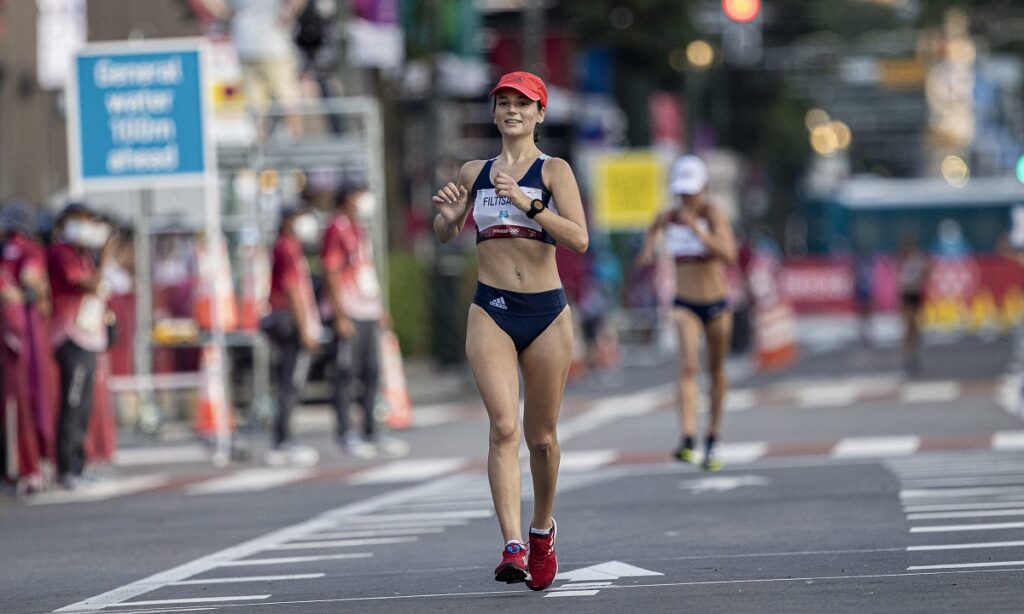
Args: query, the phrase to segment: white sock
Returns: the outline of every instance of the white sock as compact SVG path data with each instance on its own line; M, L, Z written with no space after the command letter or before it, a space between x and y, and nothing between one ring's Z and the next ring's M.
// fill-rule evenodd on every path
M536 535L541 535L541 536L550 534L553 527L553 526L546 529L540 530L542 529L537 529L531 526L529 533Z
M519 540L511 539L513 540L508 540L506 543L506 547L511 544L516 543L514 544L524 545L522 544L524 543Z

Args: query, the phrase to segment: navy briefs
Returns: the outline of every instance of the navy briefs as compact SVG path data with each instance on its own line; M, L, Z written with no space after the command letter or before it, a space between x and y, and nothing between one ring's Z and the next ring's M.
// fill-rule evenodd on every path
M686 309L693 313L705 324L715 319L726 312L728 308L728 304L726 298L707 304L692 303L682 299L677 296L673 302L674 306Z
M560 288L536 293L524 293L500 289L478 282L473 302L485 310L492 319L512 340L517 352L521 352L549 327L567 305L564 289Z

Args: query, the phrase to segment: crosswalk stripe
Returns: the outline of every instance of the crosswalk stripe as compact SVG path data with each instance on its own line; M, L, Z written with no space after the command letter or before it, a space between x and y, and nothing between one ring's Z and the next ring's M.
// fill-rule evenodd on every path
M1001 486L1024 485L1024 468L1019 468L1017 475L1002 475L968 476L948 478L920 478L906 479L903 485L907 488L928 488L970 486Z
M264 600L270 598L271 594L265 594L261 595L248 595L217 597L191 598L152 600L128 602L124 602L106 605L107 608L147 606L159 605L190 604L228 602Z
M965 531L988 530L998 530L1024 528L1024 522L1009 522L1007 523L997 523L954 525L920 526L911 528L909 532L914 533L954 532Z
M1024 565L1024 560L1019 561L988 562L972 563L945 564L933 565L920 565L907 567L907 571L935 570L940 569L956 569L979 568L1010 566L1017 566Z
M411 459L396 461L380 466L371 468L353 475L349 480L351 484L377 484L416 481L429 479L457 471L467 464L464 458L437 458L435 459Z
M27 505L39 505L102 501L117 497L136 493L161 487L170 481L169 477L163 474L156 474L114 479L89 484L72 491L54 491L37 494L27 500Z
M399 537L389 537L358 539L335 540L321 541L305 541L293 542L272 546L268 550L293 550L327 548L340 548L349 547L413 542L418 540L418 536L403 536Z
M804 408L826 406L841 406L853 404L858 395L858 387L850 384L828 385L808 386L798 389L796 396L796 404Z
M1024 509L1020 508L1016 509L995 510L975 511L937 512L927 513L912 513L907 515L908 520L950 519L961 518L984 517L1020 516L1024 515Z
M718 449L719 456L723 463L736 464L741 464L753 462L761 458L767 453L768 449L767 443L753 442L751 443L724 443L719 445Z
M907 383L900 386L900 403L914 403L945 402L955 400L961 396L961 388L959 383L954 381L936 381L932 382Z
M986 542L972 543L911 546L906 549L909 551L928 551L960 549L979 549L1024 546L1024 541L1005 541L1003 542Z
M286 581L323 578L327 574L322 573L316 573L285 575L257 576L250 576L223 578L209 578L185 580L176 582L169 584L174 586L193 585L219 584L234 583L257 582Z
M190 495L220 494L229 493L259 492L308 478L315 474L314 469L304 468L284 468L280 469L258 468L240 470L232 474L191 485L185 488L185 494Z
M1003 431L996 433L993 437L992 445L993 449L1001 451L1024 450L1024 431Z
M588 450L586 451L567 451L561 453L560 469L566 471L589 471L611 463L619 456L615 450Z
M318 533L308 535L300 538L296 538L296 541L305 540L313 541L318 540L345 539L400 536L405 535L438 534L445 532L445 527L429 526L431 527L413 528L392 528L376 530L362 530Z
M904 505L904 513L932 512L945 511L963 511L974 510L997 509L1020 507L1024 507L1024 498L1016 498L1018 499L994 502L976 502L945 504Z
M863 437L842 439L833 449L831 456L835 458L866 458L892 456L913 454L918 448L920 444L920 438L916 436L892 436L890 437Z
M354 553L308 556L278 557L267 558L234 560L221 562L216 566L223 567L260 566L299 563L316 562L330 560L359 559L364 558L370 558L374 555L369 552L364 552L360 553Z
M1024 494L1024 487L1014 486L1006 486L1004 487L983 487L973 488L969 487L940 489L905 489L900 491L899 495L901 499L938 499L961 498L970 498L984 496L998 496L1003 495L1016 497Z

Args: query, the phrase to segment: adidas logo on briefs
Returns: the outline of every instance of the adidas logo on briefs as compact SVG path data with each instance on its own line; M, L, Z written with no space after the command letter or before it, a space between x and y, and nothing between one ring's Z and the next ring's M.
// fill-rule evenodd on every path
M499 296L499 297L489 302L489 305L500 309L507 310L508 308L505 302L503 297Z

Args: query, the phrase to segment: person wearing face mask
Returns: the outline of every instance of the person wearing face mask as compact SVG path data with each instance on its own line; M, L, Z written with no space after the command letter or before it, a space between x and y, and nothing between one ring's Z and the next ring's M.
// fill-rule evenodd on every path
M376 205L375 197L364 184L348 182L342 186L336 197L336 212L327 228L323 241L321 255L326 290L321 309L325 319L331 321L334 337L336 379L333 400L337 422L337 441L346 453L365 458L374 457L386 446L396 442L379 436L374 417L374 407L378 391L380 372L379 329L385 316L380 285L374 263L371 238L366 223L372 218ZM349 412L354 399L362 413L362 436L352 428Z
M319 232L318 223L312 212L301 207L286 207L281 212L278 238L273 247L271 279L269 302L271 313L264 320L263 326L276 350L275 378L277 390L276 409L272 438L272 448L266 456L266 462L271 465L291 464L314 465L319 458L315 449L295 444L292 440L290 425L292 409L298 400L299 392L306 382L313 352L319 347L322 330L304 247L315 243Z
M725 365L732 329L732 315L727 302L726 266L737 262L738 251L729 219L724 212L706 198L710 172L704 160L694 155L687 155L678 159L671 168L669 188L675 202L671 208L658 215L649 229L637 261L638 266L646 266L652 262L656 245L662 243L675 262L676 292L673 313L678 335L680 358L677 384L678 392L681 440L673 455L679 461L696 463L695 443L698 417L698 384L700 335L705 337L708 369L711 382L709 423L707 427L702 468L714 472L722 467L717 452L717 440L721 430L726 390L728 386Z
M57 240L49 250L47 264L53 304L51 323L51 344L55 352L60 378L60 407L57 431L57 472L59 484L72 490L80 485L85 462L84 442L93 404L93 387L97 355L107 350L108 341L105 318L107 290L103 282L103 269L113 250L109 229L90 209L79 203L72 203L65 208L56 227Z

